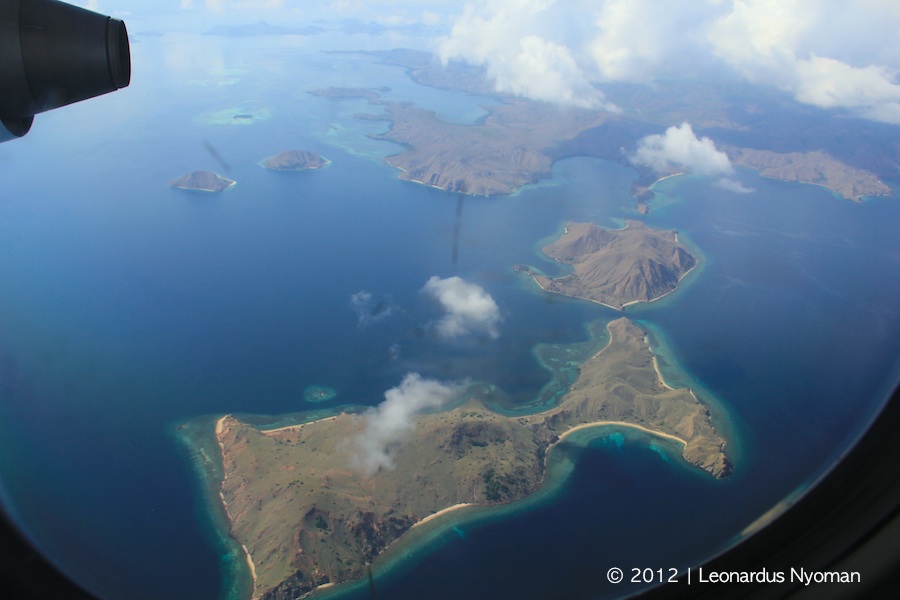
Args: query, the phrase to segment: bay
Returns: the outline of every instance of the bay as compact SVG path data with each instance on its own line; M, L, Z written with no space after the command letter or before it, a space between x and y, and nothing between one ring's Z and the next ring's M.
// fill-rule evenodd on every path
M353 119L353 113L378 110L362 101L334 101L305 93L326 85L391 86L390 99L415 101L459 122L478 118L487 99L446 93L405 83L400 69L280 40L221 40L181 34L135 47L135 83L126 91L40 116L30 136L0 148L0 494L29 536L69 574L107 598L221 598L231 589L229 556L177 427L200 417L230 413L267 415L377 403L409 371L444 380L471 379L494 384L506 409L533 403L550 377L532 351L539 344L570 345L588 340L586 325L619 315L595 304L544 294L511 269L518 262L554 269L540 254L540 242L559 232L565 221L593 220L609 228L636 216L627 190L634 173L622 165L583 157L558 162L553 179L505 198L465 198L457 221L459 196L401 181L381 159L400 148L366 138L387 124ZM696 388L728 436L736 470L726 481L712 481L645 436L604 431L558 450L573 468L548 497L525 511L500 511L448 527L431 545L376 572L378 590L397 597L606 596L619 593L596 578L611 566L685 567L726 545L763 512L821 475L862 431L900 375L898 205L894 197L853 204L816 187L770 181L743 169L737 175L753 194L722 191L706 178L682 176L662 181L647 224L678 230L704 261L675 295L626 312L649 330L667 380ZM431 276L458 276L484 287L503 311L497 340L477 336L446 345L432 331L442 312L420 292ZM206 141L224 158L235 187L217 196L171 191L165 182L195 169L225 170L203 147ZM315 173L271 173L256 163L290 147L314 150L333 162ZM363 291L388 308L378 320L361 319L351 299ZM210 116L237 109L258 115L250 124L212 124ZM302 400L309 385L334 388L336 397L315 406ZM343 595L363 598L368 592L349 589ZM190 52L190 64L172 62Z

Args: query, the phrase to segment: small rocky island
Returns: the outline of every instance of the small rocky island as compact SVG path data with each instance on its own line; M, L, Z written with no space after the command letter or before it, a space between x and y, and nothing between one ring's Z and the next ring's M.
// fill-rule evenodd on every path
M173 188L195 191L210 192L220 192L236 184L236 182L208 171L195 171L179 178L169 181L169 186Z
M261 165L267 169L278 171L304 171L320 169L330 164L330 161L313 152L302 150L286 150L273 157L268 158Z
M592 223L567 223L563 237L542 249L544 253L557 261L574 267L574 273L558 278L550 278L537 270L523 265L517 265L514 270L529 274L543 290L588 300L620 310L631 304L656 300L675 290L680 280L697 265L697 260L678 239L677 232L653 229L638 221L628 220L625 229L609 230Z
M230 534L244 550L253 580L252 598L264 600L299 598L319 588L362 578L371 562L416 525L463 506L505 504L525 498L543 485L549 452L570 433L588 428L606 426L644 431L681 452L684 460L717 478L727 477L733 468L724 451L727 442L714 428L708 408L687 388L674 389L663 380L645 332L624 316L607 324L608 345L581 365L578 377L557 407L540 413L511 418L494 412L461 388L454 409L417 414L412 430L402 439L385 439L386 448L358 444L367 430L366 414L343 413L311 422L264 431L230 415L217 420L215 432L222 458L220 498L231 525ZM381 467L367 474L354 467L354 455L361 447L373 452L391 451L392 468Z

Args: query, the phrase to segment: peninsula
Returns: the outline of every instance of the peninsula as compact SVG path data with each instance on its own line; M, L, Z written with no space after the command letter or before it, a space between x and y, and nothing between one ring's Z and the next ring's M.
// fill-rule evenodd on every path
M884 183L872 172L848 165L822 151L778 153L771 151L731 147L727 151L734 164L758 170L762 176L779 180L819 185L846 199L858 202L865 196L879 196L892 194L892 189Z
M385 120L391 123L387 132L369 137L397 143L407 148L405 152L384 158L386 162L400 170L402 179L448 191L487 196L513 193L522 186L549 178L560 147L582 133L616 117L610 112L558 107L549 104L510 99L504 104L491 108L488 115L475 124L450 123L442 120L433 112L405 103L382 100L378 89L333 87L309 91L314 96L336 99L363 98L371 105L385 107L382 114L356 114L355 118L366 120Z
M169 181L169 187L194 191L213 192L220 192L236 184L236 182L208 171L195 171L179 178Z
M368 476L353 468L354 444L366 429L366 415L344 413L304 424L263 431L228 415L218 419L215 430L223 465L220 496L231 524L231 536L243 547L254 578L253 599L272 600L300 597L322 586L356 580L365 575L367 565L413 527L460 506L508 504L534 493L544 481L547 453L573 431L596 426L628 427L661 437L681 448L683 459L718 478L728 476L732 467L724 452L726 442L713 428L708 409L687 389L672 389L662 379L644 332L625 317L608 323L609 343L580 367L580 375L556 408L536 414L511 418L495 413L473 398L462 396L454 409L415 416L415 429L400 441L390 441L393 468L380 468Z
M448 191L487 196L513 193L522 186L550 178L556 147L613 117L611 113L553 106L548 104L523 101L511 101L495 108L479 123L469 125L449 123L437 118L434 112L399 103L387 104L386 109L391 125L386 133L371 137L396 142L408 148L405 152L384 158L387 163L401 170L400 178Z
M318 170L332 163L330 161L313 152L302 150L287 150L265 160L261 165L267 169L278 171L297 171Z
M641 222L629 220L625 229L612 230L604 229L593 223L567 223L563 237L542 249L544 253L557 261L575 267L572 274L554 279L526 266L517 266L516 270L530 274L543 290L599 303L620 310L631 304L656 300L675 290L680 280L697 265L697 260L678 239L677 232L652 229Z

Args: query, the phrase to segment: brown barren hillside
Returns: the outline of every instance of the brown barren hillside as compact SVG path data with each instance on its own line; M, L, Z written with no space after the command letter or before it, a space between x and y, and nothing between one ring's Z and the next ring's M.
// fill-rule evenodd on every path
M633 303L655 300L675 290L680 280L697 264L697 260L678 239L677 232L652 229L638 221L628 221L626 228L615 230L604 229L593 223L568 223L563 236L555 242L543 248L544 253L557 261L574 267L574 273L553 279L526 267L517 268L530 274L544 290L569 296L594 301L620 310Z
M734 164L758 170L765 177L779 180L820 185L847 199L859 202L865 196L891 195L892 189L881 181L870 171L850 166L821 151L780 153L770 151L740 148L728 148L728 152Z
M174 188L194 191L213 192L220 192L236 184L236 182L208 171L196 171L176 179L169 181L169 186Z
M520 500L538 489L544 480L547 453L573 430L602 425L636 428L668 439L681 447L685 460L719 478L727 476L732 468L724 452L725 441L714 429L707 410L688 389L672 389L662 381L643 331L623 317L608 324L609 344L585 362L573 387L556 408L537 414L515 418L499 415L471 397L452 410L417 415L413 433L392 443L393 468L381 468L368 476L352 468L354 443L366 428L366 415L343 414L299 425L263 431L230 416L220 418L215 429L224 464L220 495L232 524L231 535L244 549L255 574L253 597L271 600L300 597L323 585L360 579L367 565L418 523L460 505L496 505Z
M398 103L387 106L392 128L376 138L397 142L407 147L407 151L384 159L391 165L402 170L400 178L446 190L486 196L511 193L524 185L551 177L552 149L586 130L597 126L610 118L610 113L562 108L537 103L515 102L495 108L481 124L465 125L448 123L438 119L433 112Z

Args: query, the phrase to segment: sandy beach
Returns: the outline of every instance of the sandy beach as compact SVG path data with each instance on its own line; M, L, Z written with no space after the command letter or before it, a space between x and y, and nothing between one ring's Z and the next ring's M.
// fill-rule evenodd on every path
M675 173L668 175L664 176L654 181L649 187L652 187L658 183L667 179L686 174L683 172L677 172L679 173Z
M663 377L658 365L658 361L655 353L652 357L652 363L655 370L658 376L661 385L668 389L672 390L676 389L666 383Z
M623 303L621 307L610 305L601 301L580 296L573 296L551 290L546 287L538 280L538 276L531 269L526 267L525 271L543 291L550 293L556 293L563 296L575 298L595 303L622 312L629 306L642 303L650 303L659 300L680 289L678 285L670 291L653 298L646 300L635 300ZM700 263L699 258L693 266L678 278L679 285ZM684 174L679 173L664 177L658 181L671 177ZM679 243L678 234L675 231L675 242ZM545 275L541 275L550 281L554 280ZM628 229L627 225L619 230ZM564 232L568 234L568 227Z
M282 431L294 430L298 430L302 429L306 425L313 423L318 423L333 420L337 418L342 415L333 415L335 416L328 417L305 423L298 424L281 427L273 429L264 430L260 430L260 433L266 434L270 434Z
M250 553L245 544L240 544L245 555L246 561L255 587L257 580L257 576L255 566ZM224 432L224 421L230 415L225 415L218 419L216 423L215 431L217 443L223 456L224 456L224 448L218 436ZM229 511L227 503L224 494L220 490L219 495L229 523L235 523Z
M677 287L661 295L656 297L649 300L639 300L631 301L627 303L623 304L623 312L625 307L636 304L644 302L648 303L657 301L677 291L681 287ZM678 283L680 284L682 280L690 274L701 263L698 259L694 266L693 266L680 277L679 276ZM676 235L676 242L677 240L677 233Z
M476 506L471 503L461 503L446 508L439 511L428 516L423 519L412 525L411 529L421 525L437 518L440 516L459 509L470 506Z
M543 291L550 293L554 293L563 296L587 301L602 305L617 311L622 311L625 305L621 309L597 300L576 296L571 296L548 289L542 285L535 274L529 271L528 274ZM637 303L643 301L640 300L628 303L629 304Z
M650 429L641 425L618 421L596 421L575 426L560 435L558 440L548 447L548 451L563 440L566 437L576 431L601 426L618 426L631 428L640 430L646 433L675 441L685 446L688 445L686 441L674 435Z
M257 580L257 576L255 566L250 553L245 544L240 544L245 554L246 560L255 586Z

